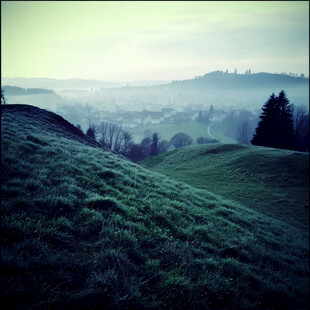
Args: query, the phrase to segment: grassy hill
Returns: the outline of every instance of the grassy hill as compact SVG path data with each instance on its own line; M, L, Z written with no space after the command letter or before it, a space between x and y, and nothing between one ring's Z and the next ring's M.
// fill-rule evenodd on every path
M228 144L209 144L180 148L140 162L154 170L169 176L177 180L185 182L198 188L203 188L222 196L243 204L253 209L284 221L298 228L308 231L309 227L309 154L285 150L244 145Z
M219 89L230 90L238 88L239 91L243 89L256 89L270 87L286 87L301 86L305 87L305 88L309 86L309 80L304 78L291 76L282 74L270 73L264 72L249 74L237 74L231 73L227 74L223 72L219 71L215 71L206 74L198 79L190 79L176 82L172 83L174 88L194 88L198 89L204 87L208 89Z
M17 105L2 106L1 119L1 181L2 185L1 224L1 309L227 309L255 308L306 309L308 304L308 237L306 233L285 223L259 213L237 203L154 172L101 149L62 118L52 113L29 106Z

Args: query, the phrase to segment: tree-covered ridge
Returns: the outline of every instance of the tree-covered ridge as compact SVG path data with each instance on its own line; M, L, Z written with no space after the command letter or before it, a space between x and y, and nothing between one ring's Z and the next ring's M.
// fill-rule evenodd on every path
M239 89L254 88L259 89L259 88L280 87L305 86L309 85L309 78L305 78L305 75L299 76L295 76L284 74L269 73L265 72L253 73L247 70L245 74L240 74L236 72L232 73L225 72L218 70L213 72L208 73L202 76L198 76L194 79L190 79L182 81L173 81L171 86L175 89L180 88L198 88L202 86L206 87L207 89L211 89L224 88L225 90L238 88Z

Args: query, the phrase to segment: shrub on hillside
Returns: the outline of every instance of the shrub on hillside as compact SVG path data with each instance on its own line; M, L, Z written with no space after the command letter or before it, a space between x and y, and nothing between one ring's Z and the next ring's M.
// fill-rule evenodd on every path
M184 133L177 133L171 138L170 143L171 144L176 148L183 147L181 146L191 145L193 141L191 137L188 135Z

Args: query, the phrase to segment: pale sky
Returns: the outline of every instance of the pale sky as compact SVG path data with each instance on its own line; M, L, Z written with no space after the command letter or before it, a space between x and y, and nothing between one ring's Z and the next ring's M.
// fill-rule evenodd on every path
M215 70L228 70L232 73L235 68L242 74L247 69L257 72L288 72L309 75L309 1L259 1L255 2L231 1L184 1L180 2L160 1L125 2L111 1L56 1L1 1L1 77L18 77L79 78L106 80L161 80L186 79Z

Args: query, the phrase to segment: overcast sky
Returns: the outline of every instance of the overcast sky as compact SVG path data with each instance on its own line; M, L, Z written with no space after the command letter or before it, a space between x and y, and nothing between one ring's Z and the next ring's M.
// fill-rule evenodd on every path
M222 1L199 1L171 2L167 1L135 2L100 1L96 2L63 2L1 1L1 67L3 77L83 78L105 80L158 80L186 79L212 71L228 69L231 73L235 68L241 73L250 68L255 72L288 72L309 74L309 1L279 1L275 2L263 1L254 2Z

